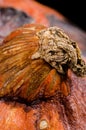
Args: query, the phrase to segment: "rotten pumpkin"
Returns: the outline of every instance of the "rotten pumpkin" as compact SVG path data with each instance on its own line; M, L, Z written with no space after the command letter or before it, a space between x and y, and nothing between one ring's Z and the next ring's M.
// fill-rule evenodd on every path
M13 100L18 99L23 99L30 103L34 102L33 101L45 99L46 100L45 107L43 106L44 118L46 118L45 116L47 116L45 111L47 102L48 99L56 96L59 91L62 95L66 96L71 93L70 92L70 83L67 77L68 75L68 71L72 71L75 75L83 77L86 75L86 65L84 61L81 56L81 53L78 46L76 42L72 41L62 30L55 26L56 27L50 27L48 28L42 25L36 24L28 24L30 25L25 25L22 27L13 32L8 36L5 39L0 47L0 96L3 100L3 98L8 99L12 98ZM31 130L35 130L35 127L38 130L44 129L48 130L52 130L52 125L51 125L53 121L49 125L49 120L44 120L43 118L42 124L41 121L38 129L38 126L33 126ZM53 109L49 114L53 120L53 118L55 119L52 114L57 113L55 108L53 106L57 104L55 103L51 104L53 103L49 104ZM10 109L10 105L8 103L7 105L2 102L1 101L1 106L9 108L8 109L8 113ZM34 108L30 114L32 114L33 124L35 119L36 118L34 112L36 111ZM7 130L10 128L12 129L10 124L9 126L9 124L5 122L5 123L9 128L4 127L0 126L3 128ZM59 130L59 125L58 127L53 125L53 130ZM23 111L21 107L20 109L20 104L17 110L19 109L19 112ZM18 127L16 125L14 130L17 130ZM16 115L12 118L17 118ZM57 117L56 118L56 122L58 122ZM18 118L21 118L21 120L23 115ZM1 117L4 119L7 117ZM61 127L62 130L65 128ZM29 121L29 116L32 117L29 115L28 118ZM41 104L39 104L38 109L40 105ZM21 130L23 128L19 128ZM29 128L30 126L26 127Z

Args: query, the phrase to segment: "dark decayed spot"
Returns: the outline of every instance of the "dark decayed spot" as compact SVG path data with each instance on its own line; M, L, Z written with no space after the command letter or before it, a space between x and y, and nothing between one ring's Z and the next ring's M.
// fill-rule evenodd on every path
M10 35L8 34L17 28L25 24L29 23L33 23L34 21L34 19L30 16L25 13L25 12L18 10L15 9L10 7L5 8L1 7L0 10L0 44L2 40L8 35Z

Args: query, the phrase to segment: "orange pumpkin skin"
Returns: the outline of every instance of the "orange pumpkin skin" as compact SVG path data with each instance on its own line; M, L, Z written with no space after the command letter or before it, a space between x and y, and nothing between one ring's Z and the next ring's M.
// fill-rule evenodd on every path
M0 3L0 7L12 7L19 10L23 11L27 14L31 16L33 17L31 18L33 18L35 23L43 24L47 26L51 25L50 24L48 20L45 16L47 13L51 15L52 14L57 15L55 16L59 17L60 20L65 19L64 16L63 16L59 13L52 9L48 7L44 6L41 4L37 2L32 0L27 0L29 1L25 0L22 0L24 1L18 0L19 1L15 0L3 0L3 2L1 1Z
M0 7L4 8L5 6L5 8L10 7L17 10L22 11L32 18L32 20L26 22L29 23L35 23L42 24L46 26L55 26L55 25L63 29L72 39L78 43L81 50L82 50L84 56L85 55L86 57L86 49L85 44L86 40L86 36L85 32L78 27L73 24L69 22L69 20L60 13L57 11L56 11L53 9L43 5L35 1L31 0L22 0L24 1L18 0L19 1L15 0L2 0L4 1L0 1ZM3 28L4 32L3 31L1 32L2 35L2 32L3 32L4 35L8 29L9 27L9 30L7 34L9 34L10 31L13 31L12 27L16 25L15 24L15 22L10 25L8 23L7 27L5 24ZM18 27L22 25L19 22L17 26ZM17 14L16 18L18 16ZM2 30L2 28L0 29ZM15 29L16 27L14 28Z
M51 102L42 102L38 104L31 107L29 106L24 105L26 104L22 104L14 102L10 102L0 101L0 130L60 130L64 130L63 123L62 123L60 118L59 115L58 110L55 104ZM42 127L44 127L43 123L42 125L43 121L47 123L45 126L45 129Z
M0 63L1 61L0 68L1 68L0 71L0 97L6 96L10 97L20 97L28 100L29 101L35 100L36 98L49 97L53 96L57 93L56 92L61 90L61 86L64 90L64 86L65 87L65 91L63 91L64 95L68 95L69 91L68 88L66 89L67 86L65 81L60 74L58 74L56 70L49 65L48 63L41 59L40 58L35 60L31 59L32 55L39 49L39 40L37 36L36 35L37 32L47 27L45 27L41 25L35 24L30 24L22 27L13 32L3 41L3 45L0 48L1 51L0 56ZM9 48L12 47L12 49Z
M47 121L48 127L47 129L42 129L45 130L69 130L69 128L72 130L78 129L79 130L85 130L86 127L85 122L84 116L86 115L85 108L86 110L85 103L85 95L86 77L84 78L77 78L70 70L68 73L68 79L65 80L68 80L70 84L71 92L69 96L65 97L62 95L61 94L61 98L58 93L53 97L48 99L49 100L42 101L44 100L38 101L36 101L31 104L24 102L23 103L21 99L19 102L15 101L12 101L12 98L8 100L9 99L4 98L1 100L0 101L0 130L13 130L14 127L14 130L20 130L25 129L25 130L29 129L34 130L43 130L41 129L40 129L40 125L41 121ZM7 100L9 101L4 101ZM81 96L82 95L84 96ZM25 105L26 104L28 105Z
M8 95L0 101L0 117L1 115L0 122L0 130L24 130L22 129L28 130L26 129L35 130L40 130L39 128L41 119L45 119L49 124L49 128L48 126L47 130L85 130L86 128L85 121L86 123L85 118L84 118L86 114L85 109L86 111L85 100L85 96L84 96L86 92L85 85L86 87L86 77L84 78L80 78L76 77L73 73L69 71L68 73L68 77L63 78L61 75L57 74L56 73L55 69L52 69L49 65L45 64L46 65L43 64L49 71L47 78L45 78L44 82L46 87L45 92L44 94L40 91L43 86L45 88L42 83L39 87L38 92L36 88L37 95L34 94L36 93L32 93L31 97L28 98L28 97L24 91L27 87L21 90L22 93L17 93L13 95L13 92L10 99L9 99ZM71 31L72 29L72 38L77 40L81 44L79 44L82 49L82 51L86 52L85 49L85 39L84 34L83 36L81 31L81 33L76 31L76 27L72 28L71 26L70 28L68 22L62 25L65 29L65 24L67 25L67 29ZM1 3L3 7L3 2L5 7L9 6L15 7L18 9L26 10L27 14L29 12L29 8L26 8L28 4L27 4L23 1L18 1L14 3L13 2L12 0L5 0ZM35 15L34 8L33 6L33 10L32 13L38 20L38 23L41 22L46 25L50 26L48 19L47 21L44 14L40 15L43 17L39 17L42 19L38 19L39 15ZM58 88L54 87L53 91L50 91L48 82L49 83L53 83L52 75L56 77L57 81L56 82L58 86ZM6 40L6 42L19 35L22 31L22 29L19 31L11 34ZM16 98L14 98L19 96L25 98L24 104L21 103L23 99L20 99L20 103L17 103ZM0 87L2 87L4 78L3 79L1 74L0 76ZM42 10L48 11L45 14L49 12L50 12L51 15L51 10L46 10L44 6L40 6ZM40 99L41 97L41 104L39 101L31 102L29 101L36 99ZM34 7L35 6L35 2L34 1L29 1L33 3ZM46 100L46 97L49 97L49 100ZM43 94L44 98L42 98L41 94ZM30 103L30 104L25 100L27 99ZM45 63L42 61L40 61L40 63ZM51 77L52 81L48 79ZM57 95L60 95L59 98L55 98L59 96ZM60 90L60 94L57 92ZM58 17L59 19L63 17ZM53 99L51 98L52 96L53 94ZM70 89L70 94L69 91L69 87ZM16 92L16 89L13 90ZM21 3L21 7L20 5L19 3ZM7 100L9 101L5 101L5 99ZM11 99L15 101L11 101ZM44 25L43 28L45 28ZM68 30L67 33L69 33ZM5 91L8 92L8 90ZM82 30L77 30L80 31ZM81 37L82 34L82 39Z

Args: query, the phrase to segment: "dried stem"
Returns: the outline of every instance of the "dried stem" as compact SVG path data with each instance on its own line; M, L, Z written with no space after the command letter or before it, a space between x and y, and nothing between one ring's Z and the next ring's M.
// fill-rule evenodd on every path
M79 48L76 42L72 41L62 30L56 27L52 27L45 29L37 33L38 39L39 37L39 48L38 52L33 55L32 57L33 59L38 58L39 58L39 57L43 59L47 62L53 67L60 73L62 74L66 74L69 68L78 76L82 76L86 75L86 65L82 58L81 57L81 53Z

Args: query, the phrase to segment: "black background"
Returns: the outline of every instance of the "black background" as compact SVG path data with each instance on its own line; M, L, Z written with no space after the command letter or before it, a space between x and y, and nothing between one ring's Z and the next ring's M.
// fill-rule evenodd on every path
M36 0L39 2L43 4L53 8L61 13L71 21L77 25L78 26L85 31L86 31L86 9L85 5L86 5L84 0Z

